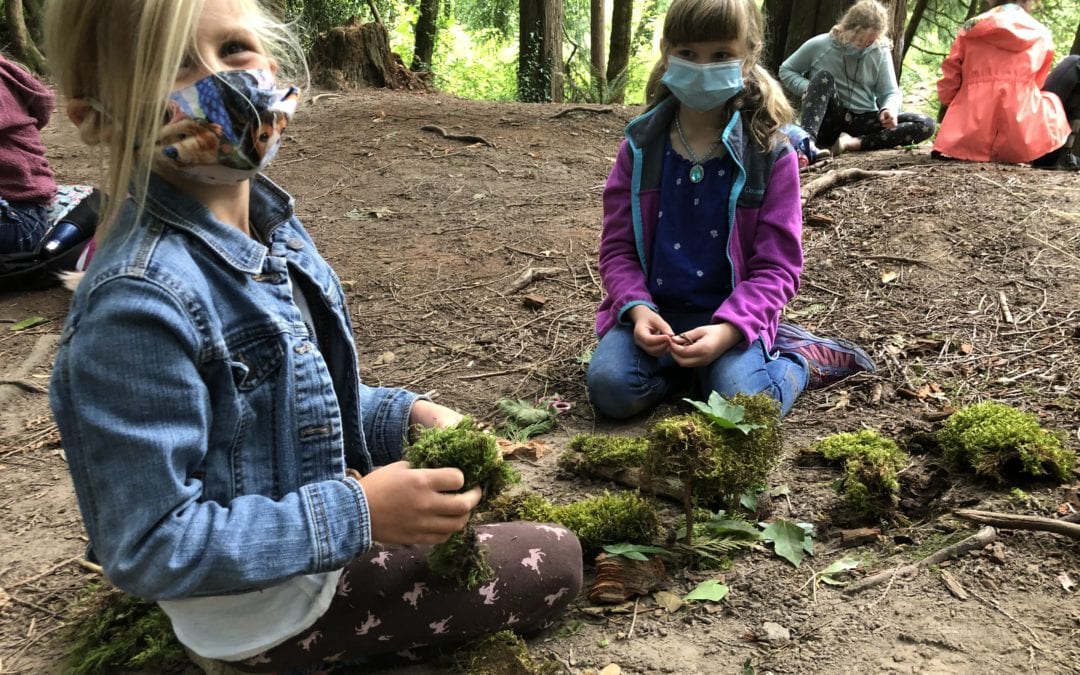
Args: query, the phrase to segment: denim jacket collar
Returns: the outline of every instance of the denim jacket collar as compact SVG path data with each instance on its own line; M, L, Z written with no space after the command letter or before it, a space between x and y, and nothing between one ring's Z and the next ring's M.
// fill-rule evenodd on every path
M146 212L195 238L203 242L227 264L243 273L256 274L260 272L268 252L266 246L214 217L206 206L186 194L158 175L151 173L145 206ZM250 202L250 223L264 241L269 241L274 230L293 216L293 199L277 185L261 174L251 181Z

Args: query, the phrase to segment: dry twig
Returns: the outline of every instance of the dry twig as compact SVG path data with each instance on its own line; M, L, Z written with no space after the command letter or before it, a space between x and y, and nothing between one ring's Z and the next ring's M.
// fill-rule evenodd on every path
M979 549L996 540L998 532L992 527L984 527L974 535L940 550L918 562L886 570L852 584L845 588L844 593L848 595L853 595L877 586L898 576L908 577L913 576L926 567L949 560L969 551Z

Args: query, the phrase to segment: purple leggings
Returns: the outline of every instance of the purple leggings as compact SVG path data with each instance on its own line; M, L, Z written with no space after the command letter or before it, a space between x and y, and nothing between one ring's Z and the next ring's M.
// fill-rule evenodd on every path
M393 653L411 659L414 649L430 645L456 643L508 628L521 632L540 628L578 595L582 584L582 551L575 534L560 526L523 522L477 526L478 540L489 548L489 562L495 573L495 579L474 589L463 589L452 582L432 576L426 568L427 546L388 547L378 545L346 565L330 608L313 626L280 645L250 659L229 664L245 672L294 671Z

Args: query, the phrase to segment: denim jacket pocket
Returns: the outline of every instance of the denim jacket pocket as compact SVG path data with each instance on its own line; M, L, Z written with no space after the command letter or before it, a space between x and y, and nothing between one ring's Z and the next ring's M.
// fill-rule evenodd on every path
M244 344L231 351L229 363L236 386L241 391L250 391L256 388L280 367L285 353L277 335L270 338Z

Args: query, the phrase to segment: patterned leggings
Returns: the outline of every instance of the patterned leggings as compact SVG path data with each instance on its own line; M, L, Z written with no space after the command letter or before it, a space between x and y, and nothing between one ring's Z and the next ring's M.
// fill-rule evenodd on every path
M346 565L330 608L314 625L288 641L250 659L229 664L245 672L304 671L372 656L395 653L406 658L414 658L413 650L423 646L459 642L508 628L521 632L540 628L578 595L582 584L582 551L576 536L563 527L526 522L479 525L477 538L489 548L489 562L497 576L489 583L470 590L429 574L425 563L430 546L386 547L378 545Z
M814 139L818 147L827 148L836 142L842 131L860 139L862 150L877 150L918 143L929 138L934 133L935 123L931 117L917 113L899 113L896 128L886 129L879 120L877 112L854 113L846 109L840 102L834 76L825 70L812 78L804 96L800 116L800 124Z

